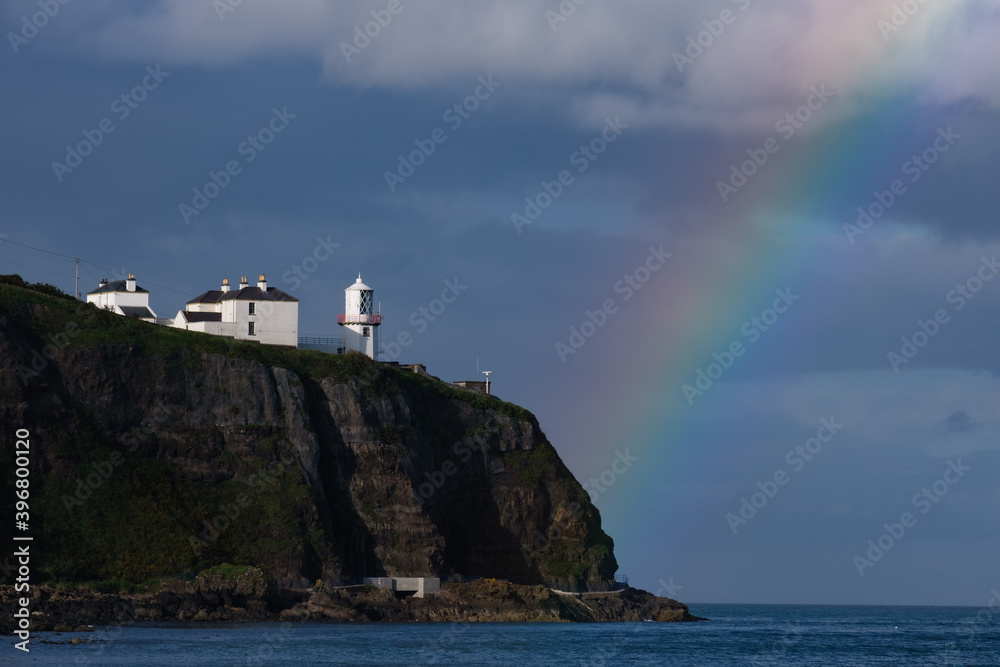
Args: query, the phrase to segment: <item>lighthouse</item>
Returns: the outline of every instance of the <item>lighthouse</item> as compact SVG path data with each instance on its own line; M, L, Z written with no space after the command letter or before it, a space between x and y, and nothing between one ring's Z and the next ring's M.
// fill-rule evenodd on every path
M363 283L359 272L356 282L345 289L345 313L338 315L338 323L342 328L342 346L348 350L355 350L363 353L373 359L377 360L379 349L379 338L378 333L381 322L381 314L375 312L373 294L373 289Z

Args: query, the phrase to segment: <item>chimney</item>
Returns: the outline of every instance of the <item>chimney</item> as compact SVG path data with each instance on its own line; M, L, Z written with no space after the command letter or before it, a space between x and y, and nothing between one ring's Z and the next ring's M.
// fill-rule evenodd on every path
M267 284L265 274L261 273L257 284L258 288L266 292L267 288Z
M130 292L136 292L136 281L133 273L129 273L128 278L126 282L126 290Z
M243 289L248 287L248 280L246 276L242 276L241 281L239 285L239 289Z
M221 291L225 293L230 291L230 286L228 278L223 278L221 287Z
M108 283L108 282L107 278L103 278L100 282L100 286L102 287L107 285Z

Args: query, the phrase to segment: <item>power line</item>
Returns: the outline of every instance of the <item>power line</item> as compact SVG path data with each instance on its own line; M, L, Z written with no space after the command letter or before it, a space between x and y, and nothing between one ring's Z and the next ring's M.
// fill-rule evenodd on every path
M145 284L162 289L174 292L181 295L191 297L195 296L195 295L172 288L154 283L144 278L142 282ZM89 264L97 268L114 273L118 270L102 266L86 260L80 259L81 264Z
M30 270L37 274L52 276L65 276L65 272L59 272L43 271L25 264L4 258L3 263L19 267Z
M95 281L100 282L100 278L99 278L84 265L83 267L85 271L93 277Z
M97 268L114 273L117 269L112 269L83 259L47 250L21 243L15 242L5 238L1 243L7 243L44 253L76 261L80 261L83 264L89 264ZM154 283L144 279L143 282L154 287L170 291L185 296L192 297L195 295Z
M41 252L74 260L78 258L62 254L38 248L24 244L12 241L8 239L3 239L3 243L7 243L27 248Z

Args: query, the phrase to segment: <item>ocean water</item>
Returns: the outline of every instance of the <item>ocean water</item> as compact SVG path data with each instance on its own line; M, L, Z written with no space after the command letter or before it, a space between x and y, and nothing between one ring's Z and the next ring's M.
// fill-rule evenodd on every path
M655 665L1000 665L1000 612L971 607L873 607L773 605L694 605L691 612L712 620L693 624L626 623L616 624L287 624L282 623L138 625L127 627L100 627L92 636L103 642L83 645L32 643L30 654L15 650L10 637L5 637L0 663L43 665L200 665L223 666L344 664L357 665ZM60 641L87 635L43 633L39 639Z

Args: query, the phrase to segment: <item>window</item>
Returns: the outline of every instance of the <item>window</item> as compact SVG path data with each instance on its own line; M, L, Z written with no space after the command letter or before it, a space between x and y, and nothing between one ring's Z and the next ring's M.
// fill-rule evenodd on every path
M360 314L373 314L373 291L369 290L362 290L360 294Z
M248 325L248 335L252 335L251 336L255 335L255 322L249 322Z
M254 315L255 313L255 303L250 301L249 306L249 315Z
M363 337L370 337L370 327L363 327L363 329L362 333Z

